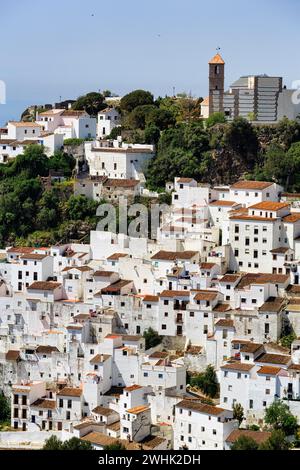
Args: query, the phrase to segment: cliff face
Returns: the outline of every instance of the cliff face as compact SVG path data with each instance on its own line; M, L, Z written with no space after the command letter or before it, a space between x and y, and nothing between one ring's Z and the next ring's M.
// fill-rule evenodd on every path
M226 185L231 184L245 176L245 174L250 172L254 169L253 162L241 157L241 155L227 149L222 149L221 151L212 151L212 158L210 171L207 175L207 179L210 183L215 185L222 184Z

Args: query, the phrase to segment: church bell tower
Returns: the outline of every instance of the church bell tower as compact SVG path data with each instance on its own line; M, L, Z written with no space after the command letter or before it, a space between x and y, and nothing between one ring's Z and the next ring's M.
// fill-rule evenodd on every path
M225 67L225 63L220 54L218 52L209 62L209 116L216 112L223 112L224 108L224 102L223 104L224 96L224 89Z

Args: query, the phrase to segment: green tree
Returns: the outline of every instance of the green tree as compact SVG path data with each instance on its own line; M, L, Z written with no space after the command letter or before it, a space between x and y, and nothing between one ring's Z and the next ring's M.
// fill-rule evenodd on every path
M156 157L150 161L146 174L147 182L150 188L156 189L159 188L164 188L166 181L172 180L179 175L185 177L192 177L199 180L205 177L202 170L205 170L207 162L206 157L206 153L209 148L209 137L200 123L191 123L187 124L181 124L169 129L163 131L159 140Z
M66 211L67 215L70 220L84 220L89 217L93 217L96 215L96 211L98 206L98 202L89 199L84 196L80 195L78 196L72 195L67 202L66 207Z
M76 162L75 158L71 155L68 154L61 151L57 152L55 152L53 156L49 158L48 168L57 171L63 171L63 175L67 177L72 175L72 172L75 167L76 163Z
M252 165L256 163L259 146L257 135L252 125L245 119L240 117L235 119L225 127L225 131L223 135L222 144L230 150L236 154L240 156L240 158L247 162L248 165Z
M244 418L244 410L241 404L239 403L235 403L233 406L233 418L239 421L239 426L240 426Z
M235 450L239 451L244 450L249 451L254 450L258 450L258 445L256 441L253 438L246 436L241 435L233 444L232 443L231 450Z
M119 451L126 450L125 446L119 441L116 442L105 446L104 445L104 450L107 451Z
M291 345L296 338L297 340L297 336L294 331L289 334L282 337L281 336L280 342L281 346L286 347L284 348L290 349L291 347Z
M73 103L72 108L75 110L83 110L87 112L90 116L95 116L97 115L99 111L103 110L106 106L104 102L104 97L101 93L95 92L90 92L83 96L81 96Z
M43 450L56 450L54 451L61 450L93 450L92 444L91 443L87 441L83 441L77 437L73 437L68 440L64 441L62 441L55 436L53 434L51 437L46 440L44 446L43 445Z
M262 179L270 181L275 181L283 186L288 187L293 173L295 168L295 165L293 159L289 154L285 152L283 148L277 144L272 144L268 149L265 156L264 163L261 169L256 170L256 175L255 175L258 179Z
M7 177L23 174L23 178L34 178L38 176L48 176L48 157L44 153L44 148L40 145L36 144L26 145L23 154L17 156L10 165L3 165L0 169L0 175Z
M162 339L157 332L150 327L149 329L145 330L143 336L145 339L145 344L146 350L147 350L156 346L161 343Z
M74 451L81 450L93 450L93 447L91 443L87 441L84 441L76 437L72 437L72 438L63 442L62 446L62 450L76 450Z
M226 119L224 113L220 112L216 112L214 113L206 119L206 125L208 128L212 127L217 124L224 123L226 122Z
M2 423L6 422L10 420L10 413L11 415L10 406L10 401L4 394L2 390L0 393L0 423Z
M150 124L146 126L145 131L145 142L148 144L152 144L157 145L158 142L160 137L160 129L154 124Z
M270 437L263 443L259 446L259 450L266 450L268 451L273 450L277 451L278 450L288 450L292 446L291 445L287 440L285 434L282 430L278 429L280 430L273 430Z
M219 391L219 385L214 367L209 364L204 372L192 377L190 382L192 386L196 386L206 395L212 398L214 398L218 395Z
M142 90L138 89L131 92L122 97L121 101L120 102L120 106L121 110L126 112L130 112L138 106L147 105L152 105L154 101L153 96L149 91Z
M146 115L145 118L145 122L147 126L152 125L154 125L161 130L164 130L175 125L176 121L173 113L170 111L166 109L160 109L154 106L153 106Z
M289 408L287 404L280 400L276 400L266 409L265 414L265 420L266 424L270 425L275 430L282 430L285 435L291 435L295 433L298 426L297 422L297 418L291 413Z
M134 130L139 129L145 129L146 121L149 122L149 120L148 116L150 116L152 112L152 111L156 109L154 105L150 104L145 104L147 105L140 105L136 107L129 113L124 121L124 125Z
M44 444L43 449L44 450L62 450L62 441L59 439L54 435L53 435L47 439Z
M122 135L122 128L121 126L117 126L113 128L109 136L109 138L114 140L118 138L117 137Z

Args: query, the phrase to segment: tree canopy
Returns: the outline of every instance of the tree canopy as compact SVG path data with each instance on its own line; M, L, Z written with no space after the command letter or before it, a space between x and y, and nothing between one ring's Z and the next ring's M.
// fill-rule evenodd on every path
M271 426L275 430L281 430L286 435L291 435L295 433L298 426L297 422L297 418L291 413L288 405L280 400L276 400L266 409L265 414L265 423Z
M253 450L258 450L258 446L259 447L257 443L253 438L246 436L241 435L233 444L232 443L231 450L237 450L239 451L244 450L248 451Z
M239 424L240 426L244 418L244 410L241 404L239 403L235 403L233 406L233 418L237 420L238 420Z
M85 234L96 225L96 213L97 203L82 196L73 196L73 186L68 183L56 184L50 187L45 187L40 177L48 175L50 170L61 170L66 177L71 175L76 162L73 157L60 152L49 158L45 155L42 147L38 145L30 145L25 148L24 154L17 156L11 163L0 165L0 245L4 246L8 244L30 244L37 245L54 243L61 240L66 240L70 233L74 234L75 239L77 235L82 238L82 228ZM76 223L76 231L70 230L69 223Z
M145 344L146 350L156 346L161 343L162 339L157 332L150 327L149 329L145 330L143 336L145 339Z
M5 421L10 421L10 402L8 398L4 395L2 391L0 391L0 423L7 422Z
M97 92L90 92L83 96L81 96L73 103L72 108L72 109L77 110L83 110L87 112L90 116L97 116L98 112L102 110L106 107L105 101L105 97L101 93Z
M120 102L120 107L122 111L129 112L133 111L136 107L146 105L151 105L154 103L154 99L152 93L144 90L139 89L131 92L122 97L121 101Z
M204 372L192 377L190 381L190 384L197 387L206 395L211 398L215 398L219 392L219 385L214 367L209 364Z
M61 450L93 450L91 443L87 441L83 441L77 437L73 437L68 440L64 441L62 441L55 436L56 435L52 435L51 437L46 440L44 446L43 445L43 450L56 450L54 451Z

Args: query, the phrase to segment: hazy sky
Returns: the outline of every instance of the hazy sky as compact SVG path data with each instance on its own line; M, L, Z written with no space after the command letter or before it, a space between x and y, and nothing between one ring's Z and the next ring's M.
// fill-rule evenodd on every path
M185 91L197 96L207 96L207 62L215 53L216 47L220 46L222 55L226 63L226 86L241 75L264 73L283 76L286 84L290 86L293 80L300 79L300 70L298 45L300 2L296 0L251 0L247 2L239 0L216 0L210 1L186 0L52 0L45 2L35 0L0 0L0 79L7 83L7 105L0 105L0 125L7 119L19 118L19 114L26 105L58 101L60 96L64 99L76 97L89 91L107 89L122 94L137 88L149 89L156 95L171 94L174 85L177 92Z

